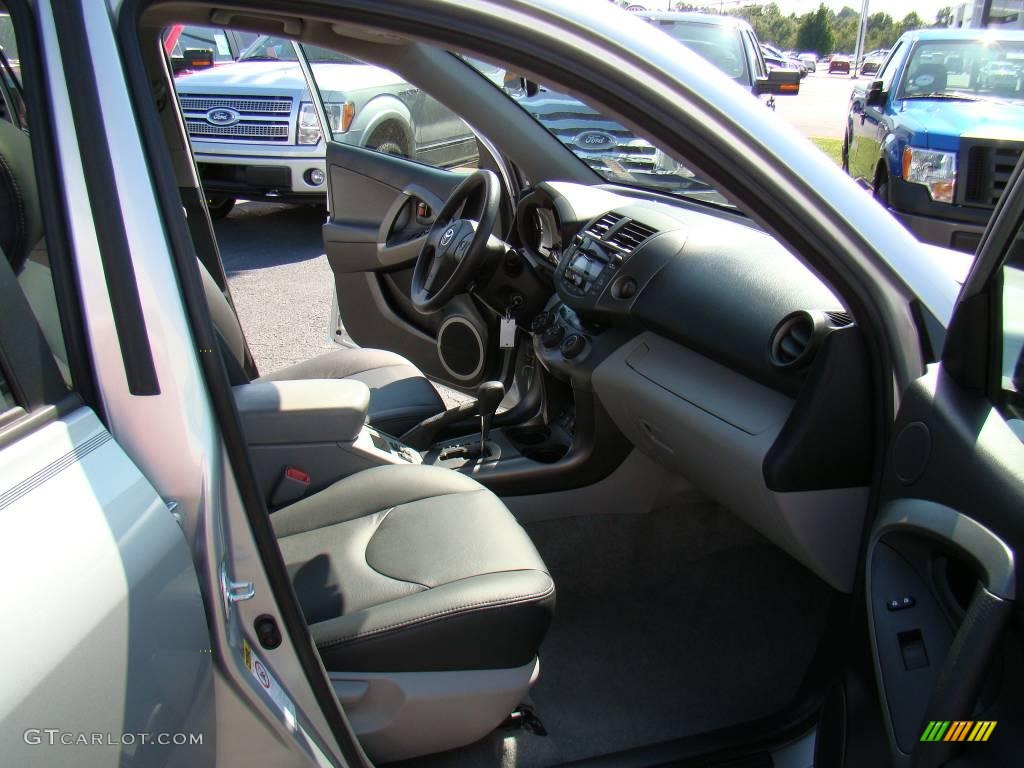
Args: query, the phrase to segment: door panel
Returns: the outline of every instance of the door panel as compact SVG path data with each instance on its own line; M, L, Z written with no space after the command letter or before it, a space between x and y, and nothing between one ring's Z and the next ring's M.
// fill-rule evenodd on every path
M210 639L195 570L183 533L162 499L89 409L81 408L0 449L0 583L5 584L3 605L11 627L0 663L0 739L5 745L5 761L12 765L214 764L216 748ZM104 734L102 742L83 746L78 735ZM160 735L185 734L186 743L160 743Z
M1004 304L1004 259L1024 241L1024 166L1022 162L994 215L950 323L941 362L904 392L889 451L880 497L880 510L869 539L866 569L868 611L877 680L895 764L938 767L955 758L960 766L1015 765L1024 746L1024 643L1019 596L1024 588L1024 573L1015 562L1024 545L1024 442L1011 424L1020 394L1002 375L1005 341L1018 326Z
M386 349L405 356L430 377L463 389L498 374L500 358L491 347L492 328L469 296L459 296L441 311L423 315L414 308L408 295L412 271L435 215L465 175L334 141L326 146L330 212L323 229L325 251L335 278L339 319L349 337L362 347ZM484 363L479 373L470 379L458 379L444 366L438 352L437 336L445 322L459 315L476 330L483 350Z

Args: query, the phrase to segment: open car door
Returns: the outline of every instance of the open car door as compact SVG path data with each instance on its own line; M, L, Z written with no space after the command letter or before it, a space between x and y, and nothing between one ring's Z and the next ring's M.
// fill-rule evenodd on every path
M337 310L331 326L335 341L396 352L409 360L431 378L466 390L485 380L500 379L506 357L498 347L497 318L464 292L430 313L416 308L410 298L414 269L435 218L458 185L481 164L480 145L468 125L437 100L384 69L370 65L346 64L363 68L358 88L339 96L329 63L317 62L314 47L294 45L315 101L321 126L326 127L326 180L328 191L328 218L323 228L324 248L335 278Z
M1024 244L1024 179L1020 163L993 217L947 331L941 359L904 394L888 453L877 518L869 535L865 577L871 640L877 681L893 765L936 766L945 764L990 766L1019 764L1024 731L1022 699L1024 676L1020 622L1021 570L1016 561L1024 546L1024 360L1020 355L1024 333L1024 273L1019 267Z

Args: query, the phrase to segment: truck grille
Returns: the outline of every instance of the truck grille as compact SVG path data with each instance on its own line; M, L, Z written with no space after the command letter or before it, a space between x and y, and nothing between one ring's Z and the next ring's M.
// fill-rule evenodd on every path
M182 95L180 98L182 109L188 112L206 112L211 109L218 108L230 108L244 114L290 114L293 101L291 97L247 97Z
M285 143L291 139L292 116L294 101L292 97L276 96L180 94L179 98L189 135L195 139L235 141L251 141L269 143ZM210 114L217 110L229 110L235 113L236 121L227 125L210 120Z
M1024 148L1024 143L1016 142L964 139L961 144L962 148L960 160L959 177L964 180L959 192L960 202L967 205L987 207L994 207L1005 189Z
M284 141L288 140L289 128L288 123L274 124L265 124L250 122L241 122L228 126L219 126L203 121L188 119L186 123L189 135L200 138L208 137L237 139L242 138L254 138Z

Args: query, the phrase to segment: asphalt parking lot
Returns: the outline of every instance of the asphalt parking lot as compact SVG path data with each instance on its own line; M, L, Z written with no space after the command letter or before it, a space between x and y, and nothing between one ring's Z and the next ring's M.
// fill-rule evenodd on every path
M267 373L335 348L328 338L333 277L322 248L320 226L325 215L322 207L240 202L229 216L215 225L222 256L238 312L260 373ZM848 76L812 73L802 81L799 96L777 98L776 114L793 125L795 131L812 138L842 139L849 93L855 81Z
M776 113L806 137L842 139L850 94L853 87L858 80L846 75L830 75L820 69L817 73L811 73L801 81L800 93L794 97L784 96L776 98Z

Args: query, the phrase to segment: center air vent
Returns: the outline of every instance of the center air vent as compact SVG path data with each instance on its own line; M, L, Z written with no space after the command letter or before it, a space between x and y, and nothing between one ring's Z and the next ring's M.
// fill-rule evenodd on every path
M769 354L771 363L779 368L794 369L806 366L813 358L823 338L830 330L830 319L824 312L810 312L801 310L790 314L781 321L771 335Z
M608 213L600 218L587 230L587 234L598 239L602 239L625 217L615 213Z
M619 228L608 240L609 244L614 245L627 252L632 252L644 242L659 231L635 220L631 220Z

